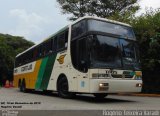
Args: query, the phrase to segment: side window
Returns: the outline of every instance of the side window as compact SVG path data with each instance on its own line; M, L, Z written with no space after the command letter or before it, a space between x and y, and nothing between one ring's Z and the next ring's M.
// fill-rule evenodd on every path
M77 42L78 47L78 51L77 49L78 55L77 61L78 65L78 68L80 71L87 72L86 67L87 69L87 49L86 38L82 38L84 39L81 39L77 41L78 43Z
M29 61L33 60L33 49L29 51Z
M63 33L59 35L57 41L58 39L57 44L58 45L57 48L59 50L60 50L64 48L65 48L65 33Z
M15 67L17 67L21 65L21 56L18 56L15 61Z
M86 31L86 20L83 20L77 23L72 26L72 32L71 37L72 39L77 37L85 33Z
M38 57L38 48L34 48L33 53L33 59L37 59Z
M77 40L77 39L72 41L71 46L71 53L72 63L77 70L78 68L78 70L83 72L87 72L87 63L88 65L87 61L88 62L87 58L88 60L87 51L87 47L86 38L81 39Z
M53 44L52 43L53 47L52 45L53 52L56 52L57 50L57 37L54 37L52 42Z
M51 39L50 38L47 42L47 53L52 53L53 40Z
M48 47L49 45L48 49L49 53L52 53L53 52L52 47L53 49L53 39L50 39L48 43Z
M51 39L47 40L47 41L43 43L43 54L44 56L50 53L52 53L52 43L53 45L52 39Z
M41 45L39 46L38 47L38 57L42 57L42 45Z
M57 50L61 50L67 48L68 40L68 31L69 33L68 29L66 30L62 33L57 36Z
M68 32L69 34L68 28L65 32L65 47L67 47L68 39Z
M32 61L30 60L33 60L33 50L30 50L28 51L24 54L22 56L22 60L23 62L22 63L26 62L25 63Z
M46 46L47 48L46 43L43 43L42 46L42 56L45 56L46 54L46 48L47 50Z
M75 41L71 41L71 57L73 66L77 69L78 66L77 61L78 56L77 49L77 40L73 40Z

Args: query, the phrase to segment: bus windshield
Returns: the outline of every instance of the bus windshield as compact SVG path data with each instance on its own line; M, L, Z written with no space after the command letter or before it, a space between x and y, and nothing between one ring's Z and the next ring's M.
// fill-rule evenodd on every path
M139 63L138 51L136 43L134 41L126 40L125 39L112 37L99 35L95 35L92 41L91 48L91 68L120 68L134 70L140 70Z
M86 19L77 23L72 26L72 36L71 53L73 65L76 67L81 67L80 65L80 54L78 50L81 48L86 48L90 45L90 51L86 50L80 50L84 52L81 54L83 54L87 53L83 51L87 51L90 57L91 58L87 58L90 60L88 65L91 65L87 68L112 68L129 70L140 70L139 56L138 49L136 42L136 40L132 27L118 23L114 23L100 20L92 19ZM92 41L93 42L89 43L85 40L89 39L89 35L93 36ZM81 39L83 40L84 42L80 42L80 38ZM84 47L85 43L88 46ZM82 38L86 38L84 40ZM79 43L83 43L82 45ZM82 59L86 59L86 57ZM79 61L75 60L78 59Z
M97 20L90 19L89 21L88 19L88 31L94 31L108 33L116 35L120 35L118 36L128 38L130 39L134 39L135 41L135 36L132 28L130 27L118 24L111 23Z

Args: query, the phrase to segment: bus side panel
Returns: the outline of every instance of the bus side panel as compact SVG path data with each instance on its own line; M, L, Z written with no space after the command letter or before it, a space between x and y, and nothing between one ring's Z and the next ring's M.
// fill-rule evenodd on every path
M14 82L13 80L14 87L18 87L18 85L19 77L16 75L14 75Z
M22 74L14 75L14 86L17 87L18 87L18 85L19 79L23 80L24 78L26 83L26 88L29 89L34 89L37 78L38 73L40 68L41 60L38 60L36 63L35 67L34 68L33 72L26 73Z
M44 74L46 65L48 60L48 57L47 57L43 59L42 58L42 63L41 63L38 75L35 86L35 89L40 89L41 83L42 83L42 79Z
M48 84L51 76L51 72L52 72L55 61L57 55L55 54L51 56L49 56L46 66L42 80L41 84L40 89L45 90L47 90Z
M29 83L31 89L35 89L35 86L38 75L40 68L40 67L42 60L38 60L36 63L36 65L33 73L30 77L31 82L30 80Z

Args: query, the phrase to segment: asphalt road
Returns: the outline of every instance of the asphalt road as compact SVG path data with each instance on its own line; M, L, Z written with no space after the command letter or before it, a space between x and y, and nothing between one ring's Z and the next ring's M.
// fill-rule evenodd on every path
M123 111L123 112L128 110L135 111L149 111L153 110L155 111L157 110L157 112L151 112L160 115L160 113L158 110L160 110L160 98L158 97L146 97L128 96L112 95L108 95L105 99L99 100L95 99L92 95L77 95L77 97L73 99L63 99L59 97L58 97L57 93L47 94L42 93L44 92L39 92L23 93L18 91L20 90L13 88L1 88L0 91L0 107L1 111L5 112L6 110L13 111L18 111L18 113L24 116L28 116L28 113L32 113L32 114L41 116L45 115L47 116L52 115L53 109L54 111L54 116L57 114L57 116L61 114L73 113L72 115L88 116L89 115L105 115L109 112L106 113L106 111ZM38 112L34 112L32 111L37 111L38 109ZM17 113L15 112L9 112L12 113ZM21 114L22 110L24 112ZM35 113L40 113L38 114L34 114ZM0 115L2 114L1 112Z

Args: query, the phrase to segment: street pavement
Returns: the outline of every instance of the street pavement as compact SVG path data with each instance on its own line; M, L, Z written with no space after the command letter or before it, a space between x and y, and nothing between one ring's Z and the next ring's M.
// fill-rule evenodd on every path
M65 99L58 97L57 93L45 94L42 92L36 92L24 93L15 88L0 88L0 100L1 106L0 106L2 111L9 110L17 111L21 110L26 112L30 110L30 114L33 111L41 111L39 112L39 116L46 114L46 111L52 111L55 110L56 114L64 113L66 114L70 112L68 111L74 111L74 115L78 113L79 115L83 116L88 115L88 113L92 114L97 115L96 113L103 115L105 115L104 112L105 110L120 111L132 110L137 111L157 110L158 112L160 109L160 98L158 97L145 97L133 96L113 95L109 95L104 99L99 100L94 98L93 96L89 94L85 94L77 95L76 98L72 99ZM27 112L22 115L26 116L25 115L27 116ZM53 113L49 112L48 113L48 115Z

